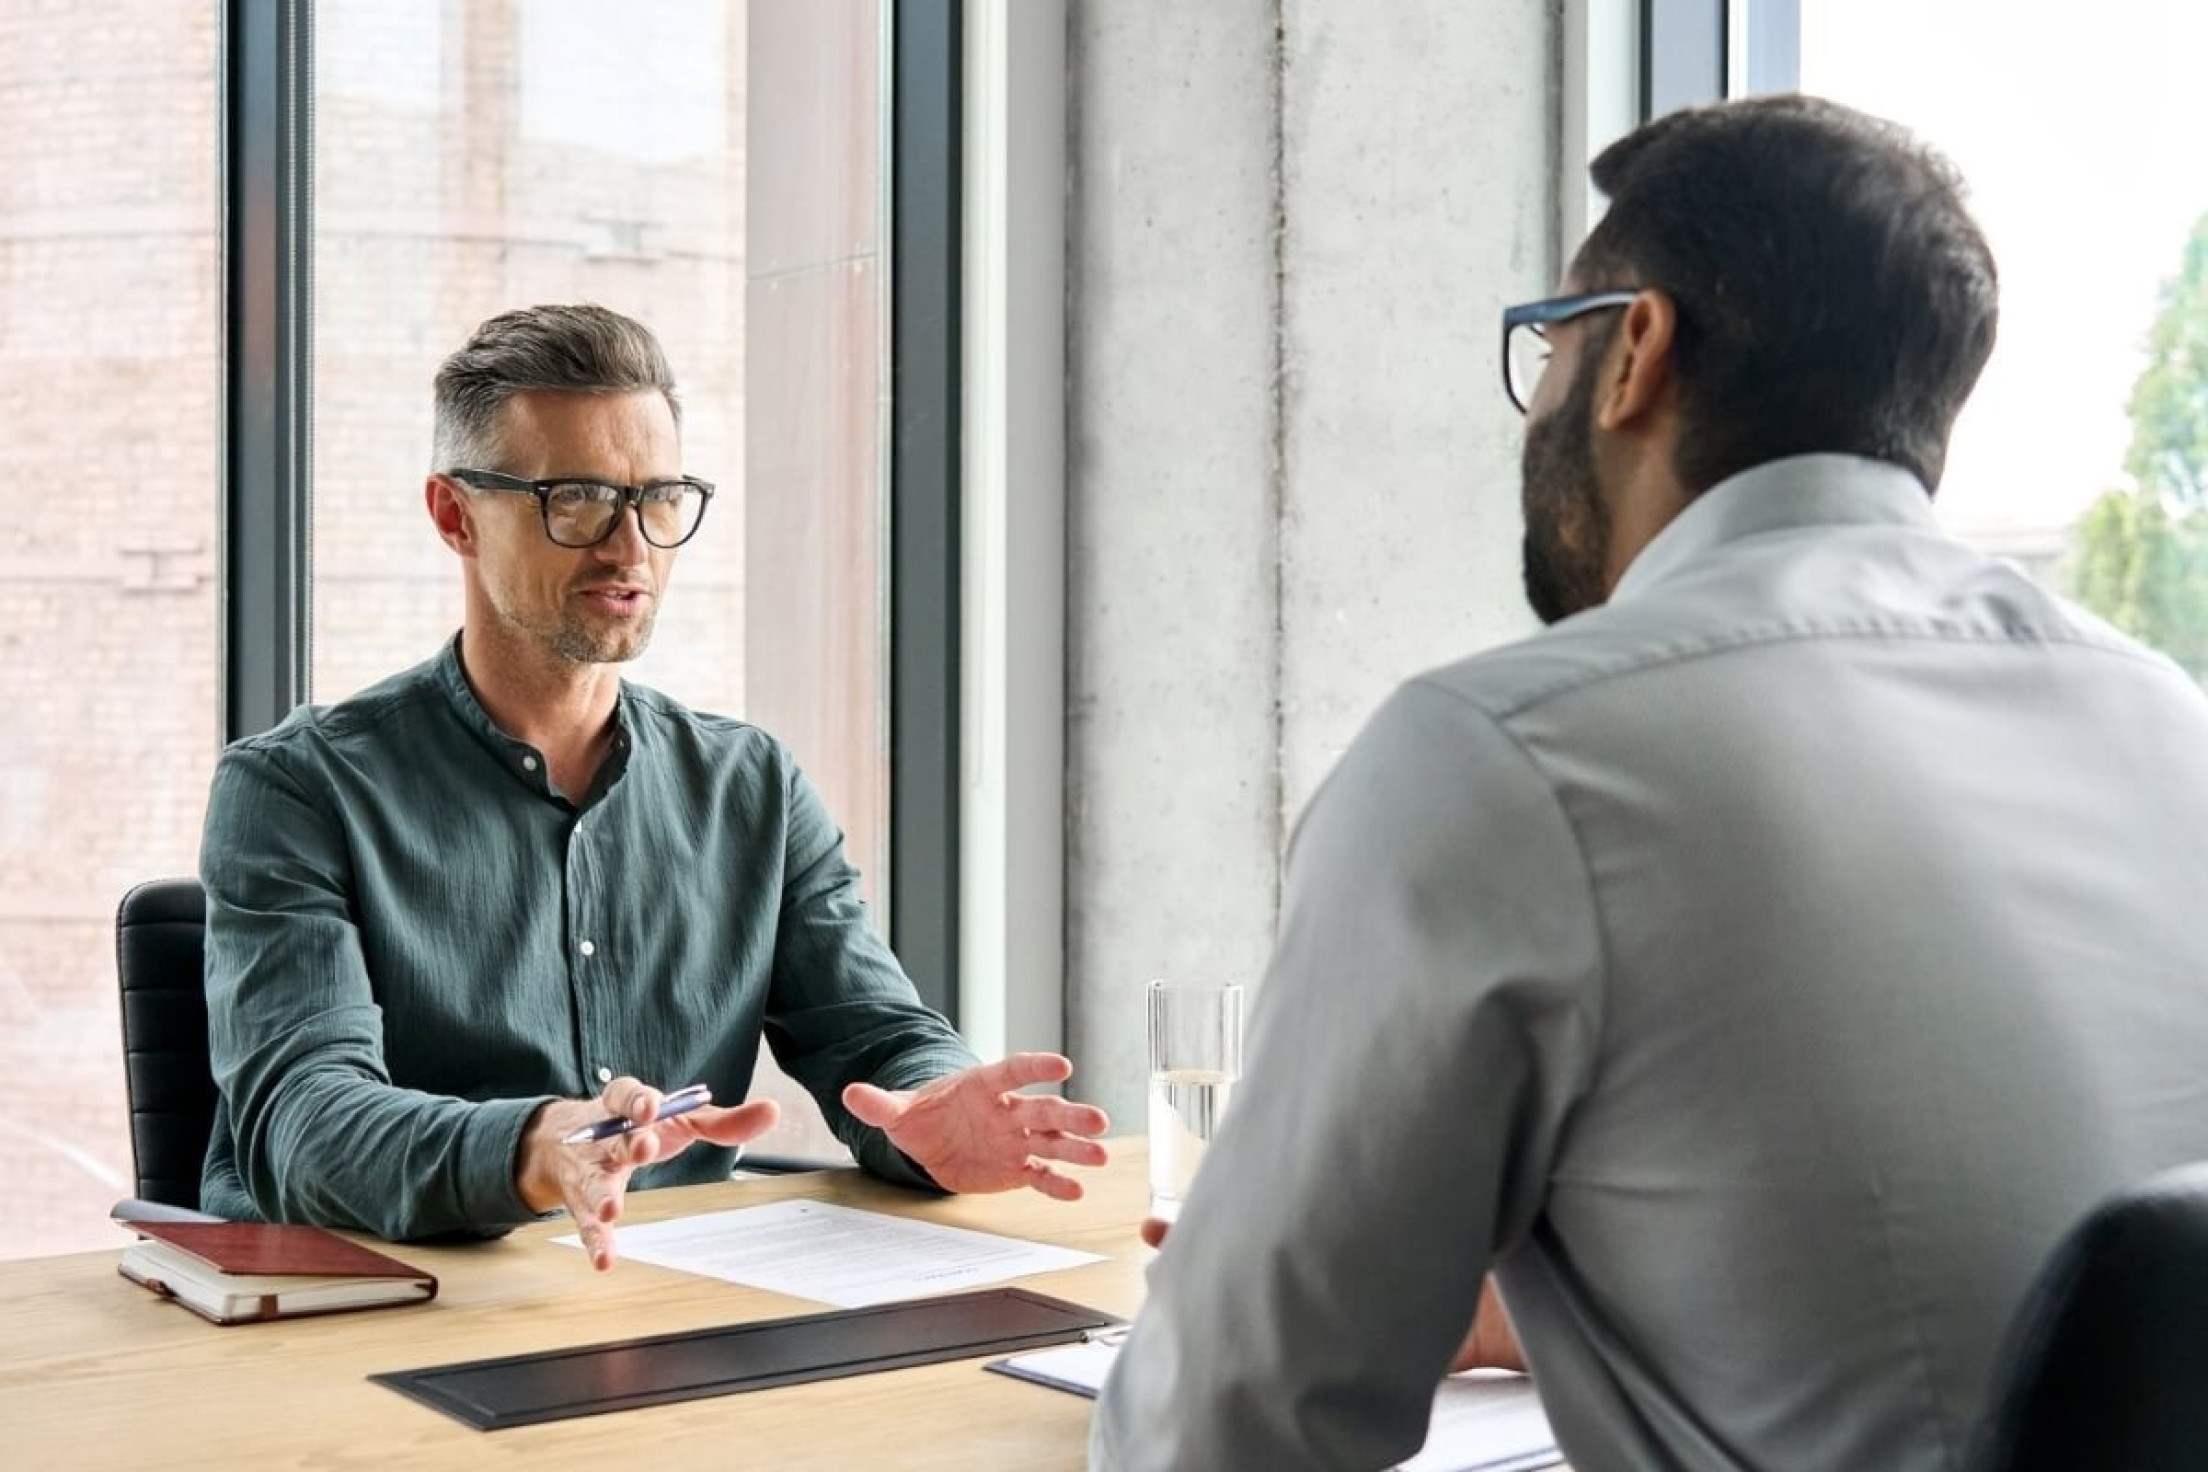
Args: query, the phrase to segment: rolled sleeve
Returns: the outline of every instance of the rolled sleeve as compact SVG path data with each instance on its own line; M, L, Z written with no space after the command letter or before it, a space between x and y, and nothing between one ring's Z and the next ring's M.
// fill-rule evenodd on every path
M367 1230L392 1240L504 1227L535 1219L515 1191L515 1159L522 1129L543 1098L471 1101L394 1086L383 1057L382 1021L349 908L350 879L344 845L333 825L270 751L243 743L226 754L216 772L202 848L202 881L208 897L205 970L211 1067L220 1097L202 1204L227 1214Z
M518 1194L518 1170L521 1142L526 1127L537 1110L558 1097L549 1095L537 1098L491 1100L469 1106L471 1112L461 1133L458 1173L461 1210L469 1222L483 1226L517 1224L539 1217Z

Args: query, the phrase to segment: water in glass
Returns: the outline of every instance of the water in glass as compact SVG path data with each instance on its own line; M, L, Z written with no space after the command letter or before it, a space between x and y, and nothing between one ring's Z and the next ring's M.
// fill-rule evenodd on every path
M1230 1100L1235 1080L1222 1070L1186 1068L1154 1072L1150 1079L1149 1116L1149 1162L1152 1214L1168 1221L1176 1219L1182 1201Z

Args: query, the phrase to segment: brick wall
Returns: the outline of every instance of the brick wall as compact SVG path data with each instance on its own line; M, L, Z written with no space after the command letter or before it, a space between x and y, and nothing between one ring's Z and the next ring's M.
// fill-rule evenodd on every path
M0 475L18 506L0 557L0 1071L49 1123L14 1152L19 1208L0 1217L0 1256L112 1245L103 1212L130 1184L112 957L112 908L133 881L193 871L207 783L219 742L217 539L219 364L215 5L134 0L108 5L12 0L0 18ZM702 709L745 714L746 31L743 6L638 8L610 39L606 10L531 0L324 6L317 104L314 697L330 701L431 654L459 619L458 571L422 511L433 368L484 316L526 302L596 300L639 317L662 335L685 391L685 466L722 486L706 528L684 552L651 652L628 673ZM826 1133L786 1079L760 1082L795 1110L774 1148L827 1149ZM833 759L820 774L833 803L882 799ZM862 868L874 868L872 815L844 812ZM852 85L874 88L870 55Z
M108 1244L102 1214L130 1183L113 968L112 912L124 889L140 878L189 872L219 732L215 568L217 360L213 8L140 2L110 7L17 0L0 9L0 136L9 140L0 174L0 479L9 489L12 534L0 543L0 1069L42 1125L19 1136L10 1176L20 1206L0 1219L0 1254Z

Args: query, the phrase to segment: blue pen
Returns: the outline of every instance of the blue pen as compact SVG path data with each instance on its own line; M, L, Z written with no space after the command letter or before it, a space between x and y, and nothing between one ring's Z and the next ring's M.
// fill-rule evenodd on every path
M692 1111L711 1102L710 1088L704 1084L693 1084L663 1097L653 1124ZM593 1125L580 1128L563 1137L561 1144L570 1145L603 1141L620 1136L642 1127L631 1118L609 1117Z

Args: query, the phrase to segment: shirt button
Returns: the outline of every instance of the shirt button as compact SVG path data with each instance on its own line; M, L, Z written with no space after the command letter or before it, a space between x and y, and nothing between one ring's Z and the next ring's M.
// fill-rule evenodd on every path
M588 957L593 956L595 952L595 947L592 941L585 939L580 943L580 950L583 956Z
M615 1076L609 1067L601 1066L597 1071L597 1080L603 1084L611 1082Z
M538 765L537 759L532 755L525 755L522 759L521 766L527 771L534 772Z

